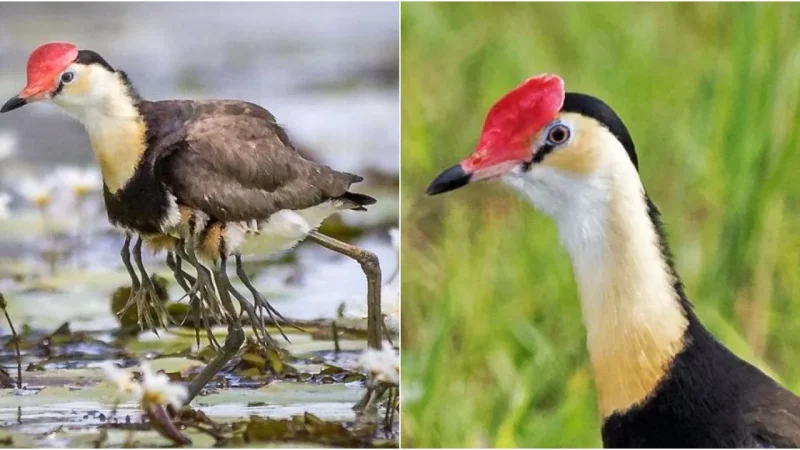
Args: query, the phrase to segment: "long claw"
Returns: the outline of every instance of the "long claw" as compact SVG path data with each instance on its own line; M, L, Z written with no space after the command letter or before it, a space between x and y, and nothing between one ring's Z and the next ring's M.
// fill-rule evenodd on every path
M191 310L193 318L195 333L197 347L200 348L200 330L201 322L200 311L202 307L202 300L198 298L192 290L196 281L195 279L183 271L181 266L182 259L172 252L168 252L166 262L168 266L173 272L175 278L180 287L185 291L185 295L178 300L179 301L188 296L190 300ZM180 326L184 325L190 315L186 315L181 322ZM192 288L188 285L187 280L192 283Z
M154 308L155 314L160 326L166 330L169 324L172 320L161 299L150 276L148 274L143 263L141 250L143 239L139 237L133 249L133 257L138 269L142 276L142 287L144 303L151 303ZM152 325L152 317L147 324L154 330L156 329ZM145 314L146 319L151 315L148 308Z
M188 251L185 249L193 249L193 240L190 236L186 241L180 241L176 247L176 252L178 257L186 260L194 267L197 273L197 278L194 278L184 272L181 273L185 279L190 280L193 284L189 291L198 295L204 301L208 304L208 308L204 308L198 303L198 308L210 345L216 349L221 348L213 334L211 327L211 321L208 316L209 313L214 315L214 319L219 322L221 317L221 313L215 313L215 307L218 312L220 300L216 295L216 290L213 284L210 280L210 274L208 270L197 261L193 251Z
M277 344L273 338L269 334L264 327L263 322L258 316L252 304L237 290L230 284L228 288L231 294L236 298L240 305L243 312L247 314L257 340L267 346L277 348Z
M284 331L280 321L276 317L280 318L285 323L302 332L306 331L284 317L265 299L249 279L244 269L240 255L236 255L236 269L237 275L241 281L250 292L253 297L255 308L261 311L263 321L263 311L266 311L272 322L286 341L291 342Z

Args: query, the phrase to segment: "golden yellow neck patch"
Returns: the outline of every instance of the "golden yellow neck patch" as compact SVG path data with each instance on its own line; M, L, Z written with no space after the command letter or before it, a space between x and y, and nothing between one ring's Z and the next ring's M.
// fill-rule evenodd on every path
M99 163L105 184L110 192L114 193L123 187L133 176L146 149L146 126L142 118L130 119L118 119L110 118L104 126L98 127L93 127L89 135L92 148Z
M675 355L683 349L688 320L673 287L674 279L660 248L660 238L649 215L645 196L639 176L621 148L603 149L620 160L617 164L606 164L613 172L606 177L608 185L607 203L595 212L592 220L584 223L584 227L595 227L572 250L581 297L584 320L587 330L587 342L595 377L600 411L605 418L615 412L622 412L646 400L668 372Z

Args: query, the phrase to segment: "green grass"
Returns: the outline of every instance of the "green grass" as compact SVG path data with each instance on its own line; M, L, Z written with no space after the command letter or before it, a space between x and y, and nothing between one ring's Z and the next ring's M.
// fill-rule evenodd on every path
M800 4L439 4L409 3L402 5L402 310L403 446L598 446L600 424L576 290L567 256L559 246L553 223L499 185L472 186L444 196L426 199L422 192L439 171L464 158L475 146L486 112L496 99L528 77L545 71L562 75L569 90L594 94L612 105L630 129L638 149L641 175L649 194L661 210L680 274L703 322L728 346L800 393L800 257L800 27Z

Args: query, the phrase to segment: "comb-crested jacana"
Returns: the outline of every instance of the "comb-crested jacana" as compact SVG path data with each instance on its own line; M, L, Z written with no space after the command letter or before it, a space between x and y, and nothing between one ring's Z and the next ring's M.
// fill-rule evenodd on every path
M192 101L188 100L148 101L138 95L125 72L115 69L97 53L68 43L46 43L32 52L27 62L27 85L0 108L2 114L34 102L52 102L79 120L85 127L103 176L105 204L110 222L129 233L121 254L134 284L128 306L137 303L140 311L148 311L147 302L162 307L141 261L141 243L176 239L174 260L187 259L197 268L197 281L190 291L213 306L221 304L230 329L223 350L189 386L189 402L243 343L244 334L230 294L235 291L226 275L226 257L234 254L238 261L242 248L266 240L271 250L290 248L307 236L324 246L359 261L367 277L372 324L369 345L380 348L380 272L376 255L319 233L315 230L327 216L344 209L360 210L376 201L371 197L349 191L351 185L362 180L361 176L340 172L301 157L271 113L259 106L245 101L221 100ZM241 295L233 295L246 312L268 307L253 288L255 307ZM196 253L199 248L217 252L211 271L197 261ZM305 227L281 234L284 215L303 219ZM140 282L130 261L129 245L133 236L139 236L132 253L142 277ZM207 230L209 224L219 224L209 246ZM252 286L241 269L237 273L248 287Z
M800 447L800 399L752 365L733 354L702 325L686 295L673 264L657 210L646 193L638 173L637 157L632 137L618 115L604 102L589 95L565 92L563 80L550 74L531 78L504 96L490 109L476 149L466 160L442 172L428 188L428 195L444 193L480 180L501 179L555 221L561 242L570 255L578 287L601 415L603 444L611 447Z

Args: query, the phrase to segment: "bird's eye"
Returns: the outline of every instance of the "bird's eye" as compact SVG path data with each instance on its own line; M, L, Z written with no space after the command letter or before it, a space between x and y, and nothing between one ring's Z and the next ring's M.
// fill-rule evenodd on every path
M547 136L547 143L551 145L560 145L568 141L570 137L570 129L565 125L561 124L557 124L550 129Z
M62 83L67 84L71 83L74 79L75 75L74 72L70 71L66 71L61 75L60 79Z

